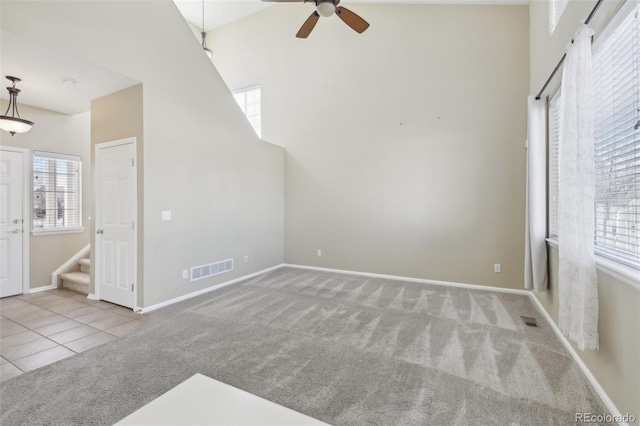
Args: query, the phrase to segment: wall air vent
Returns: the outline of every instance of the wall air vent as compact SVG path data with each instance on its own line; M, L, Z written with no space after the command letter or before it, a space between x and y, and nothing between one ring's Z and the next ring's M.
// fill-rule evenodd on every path
M198 266L191 268L191 281L195 281L228 272L233 270L233 259L226 260L210 264Z

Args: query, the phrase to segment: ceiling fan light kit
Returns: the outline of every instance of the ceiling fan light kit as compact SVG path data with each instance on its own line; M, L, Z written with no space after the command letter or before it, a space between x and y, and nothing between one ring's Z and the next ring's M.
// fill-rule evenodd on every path
M16 82L20 82L22 79L11 76L6 76L6 78L12 82L12 86L7 88L10 95L9 105L4 115L0 116L0 129L10 132L13 137L17 133L24 133L31 129L34 123L28 120L22 119L18 111L17 100L17 96L20 92L20 90L16 88ZM11 110L11 116L8 115Z
M336 4L335 4L331 1L318 1L316 5L316 7L318 14L322 17L328 17L335 13L336 9Z
M320 17L329 17L335 14L346 24L356 32L361 33L365 31L369 26L367 22L359 16L350 10L338 5L341 0L317 0L312 2L316 5L316 10L306 20L296 35L299 38L307 38L315 26ZM306 3L310 0L261 0L267 2L301 2Z

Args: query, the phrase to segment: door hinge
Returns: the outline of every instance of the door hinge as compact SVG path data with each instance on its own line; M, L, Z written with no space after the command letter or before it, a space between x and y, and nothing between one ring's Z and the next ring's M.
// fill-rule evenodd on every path
M131 166L134 167L134 159L131 159Z
M134 289L134 285L132 282L131 286L131 290L133 293Z
M132 229L136 229L135 228L134 225L135 227L134 223L136 222L132 221Z

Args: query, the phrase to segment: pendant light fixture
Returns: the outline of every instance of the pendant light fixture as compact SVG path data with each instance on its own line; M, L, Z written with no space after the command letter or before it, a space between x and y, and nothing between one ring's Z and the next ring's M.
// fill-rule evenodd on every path
M202 40L202 46L205 52L209 58L212 58L212 50L206 47L206 35L204 23L205 23L204 6L204 0L202 0L202 30L201 34Z
M23 133L29 131L34 124L33 122L20 118L17 103L17 96L20 90L16 88L16 82L20 82L22 79L11 76L5 76L8 80L12 81L12 87L6 87L10 95L9 105L4 115L0 116L0 129L10 132L12 136L16 133ZM11 110L11 116L8 115Z

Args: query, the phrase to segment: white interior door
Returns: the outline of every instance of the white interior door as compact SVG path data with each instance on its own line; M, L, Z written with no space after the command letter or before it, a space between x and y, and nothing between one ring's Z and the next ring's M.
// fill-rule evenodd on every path
M101 299L131 308L135 306L136 268L136 195L135 138L96 145L96 268L96 295Z
M0 150L0 298L23 293L23 273L24 261L23 257L24 189L24 154L19 152Z

